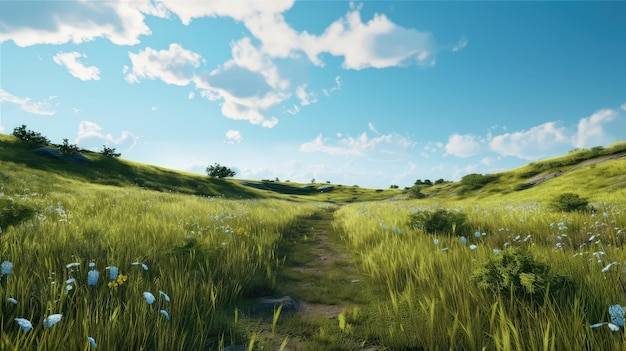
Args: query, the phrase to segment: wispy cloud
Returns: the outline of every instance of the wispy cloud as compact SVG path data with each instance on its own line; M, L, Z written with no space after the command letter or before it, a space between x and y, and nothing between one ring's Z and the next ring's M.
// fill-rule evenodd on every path
M139 137L128 131L122 131L120 137L114 137L112 134L103 132L103 128L95 122L87 121L80 121L78 129L78 134L75 140L75 144L84 143L91 144L88 146L82 146L87 148L99 146L103 143L109 145L124 145L126 149L130 149L135 146L139 138Z
M463 158L475 155L480 151L480 144L477 137L472 135L461 135L455 133L449 137L447 144L445 146L446 151L445 155L451 155Z
M502 156L512 156L524 159L531 160L547 156L559 149L568 145L569 141L565 127L559 127L556 122L548 122L532 128L526 131L522 131L494 136L489 143L489 148Z
M129 57L132 63L132 67L124 66L125 79L131 83L138 83L142 79L159 79L165 83L180 86L185 86L190 84L193 80L195 76L194 69L200 66L202 59L200 55L192 51L184 49L181 44L172 43L167 50L156 50L149 47L136 53L128 53Z
M13 103L19 105L21 109L27 112L40 115L53 115L57 112L51 107L50 101L57 97L53 96L49 97L41 101L34 102L29 98L21 98L14 95L10 93L5 90L0 88L0 102L6 102Z
M83 63L78 60L81 58L86 58L87 56L78 52L60 52L53 57L54 62L62 66L66 67L71 75L79 79L84 81L89 80L100 80L100 71L97 67L93 66L86 67Z
M596 146L606 142L606 136L605 125L615 119L617 112L610 109L603 109L586 118L581 118L578 123L576 135L572 139L572 144L578 148L582 148Z
M373 124L374 123L369 122L368 125L369 130L376 134L380 134Z
M318 102L316 95L314 92L309 92L306 90L307 86L307 83L296 88L296 95L298 99L300 102L301 106L306 106Z
M240 143L243 139L242 135L241 135L240 131L236 130L228 130L226 133L227 143L231 144Z
M394 154L412 147L416 144L408 138L397 134L392 134L382 135L372 138L368 137L367 133L364 132L357 137L345 136L339 136L335 142L332 142L321 134L311 141L301 144L300 151L305 152L320 152L332 155L338 155L359 156L370 155L373 153Z
M467 46L468 42L468 40L466 37L462 37L456 45L452 47L452 51L455 52L457 52L463 49Z

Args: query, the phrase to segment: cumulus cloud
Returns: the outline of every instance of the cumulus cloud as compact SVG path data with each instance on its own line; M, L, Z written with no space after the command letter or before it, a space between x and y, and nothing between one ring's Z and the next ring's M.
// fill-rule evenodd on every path
M512 156L529 160L545 157L553 153L555 149L567 145L569 138L567 137L565 128L557 126L557 122L548 122L532 128L527 131L523 131L512 133L507 133L500 135L494 136L489 143L489 147L501 156Z
M311 141L304 143L300 145L300 151L305 152L320 152L335 155L362 156L374 152L392 154L396 151L402 151L414 146L414 142L407 138L397 134L392 134L382 135L372 138L368 137L367 133L364 132L357 137L339 137L336 143L330 143L328 139L321 134Z
M86 67L83 63L78 60L81 58L86 58L87 56L78 52L66 52L64 53L60 52L53 57L54 62L62 66L66 67L71 75L79 79L84 81L89 80L100 80L100 71L97 67L93 66Z
M144 22L145 14L163 17L167 15L162 6L153 4L151 0L125 1L121 0L113 1L92 1L69 0L65 1L0 1L0 43L11 40L18 46L22 47L40 44L62 44L71 42L76 44L94 40L98 38L105 38L117 45L134 45L140 42L140 36L152 34L149 28Z
M243 139L243 137L241 135L240 131L236 130L228 130L226 133L227 143L232 144L236 143L240 143Z
M56 112L52 107L50 103L55 97L53 96L47 98L41 101L34 102L29 98L21 98L14 95L1 88L0 89L0 102L6 102L13 103L19 105L21 109L27 112L40 115L54 115Z
M95 122L87 121L80 121L78 129L78 134L75 143L85 143L92 144L92 146L100 146L101 143L116 145L126 145L128 150L136 144L139 137L128 131L123 131L119 137L114 137L112 134L103 132L103 128Z
M180 86L185 86L190 84L194 77L194 69L200 66L202 58L199 54L185 49L180 44L172 43L167 50L156 50L149 47L136 53L128 53L129 57L132 63L132 68L125 67L125 79L131 83L136 83L143 79L159 79L168 84Z
M360 12L361 6L351 5L351 9L345 16L329 25L321 36L314 36L307 33L302 33L298 41L300 48L314 64L322 65L323 63L319 56L324 53L328 53L334 56L340 56L344 58L342 66L347 69L382 68L415 64L425 66L434 64L434 58L436 49L432 35L427 32L421 32L414 29L409 29L399 26L392 22L383 14L375 14L371 20L363 22Z
M576 135L572 139L572 143L575 147L580 148L590 147L600 145L606 141L605 125L615 119L617 112L610 109L603 109L586 118L581 118L578 123Z
M445 155L451 155L463 158L475 155L480 151L480 145L476 137L472 135L466 135L454 134L449 137L449 139L445 147L446 151Z

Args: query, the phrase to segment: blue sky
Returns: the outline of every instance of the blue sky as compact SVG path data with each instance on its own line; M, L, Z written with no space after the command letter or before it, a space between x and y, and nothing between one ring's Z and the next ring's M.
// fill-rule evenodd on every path
M538 159L561 155L573 149L607 145L626 139L626 2L536 2L290 1L0 1L0 132L6 133L23 124L60 144L64 137L86 149L102 150L103 144L117 149L125 159L202 174L208 165L219 163L237 170L237 178L327 182L376 188L411 185L418 179L457 180L469 173L491 173L516 167Z

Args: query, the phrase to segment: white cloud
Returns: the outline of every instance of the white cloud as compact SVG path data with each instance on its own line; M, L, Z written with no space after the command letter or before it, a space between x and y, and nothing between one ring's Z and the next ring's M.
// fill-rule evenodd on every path
M240 131L234 130L228 130L226 133L227 143L232 144L236 143L240 143L243 139L243 137L241 135Z
M557 126L556 122L549 122L529 129L531 130L512 133L507 133L493 137L489 144L490 148L501 156L513 156L524 159L530 160L548 156L554 152L555 148L564 147L568 142L568 138L566 135L565 128Z
M131 83L138 83L140 79L159 79L168 84L180 86L185 86L190 84L195 76L194 69L198 67L203 60L201 56L194 52L184 49L180 44L172 43L167 50L155 50L149 47L136 53L128 53L129 57L132 63L132 68L128 74L129 68L124 67L125 79Z
M414 146L414 142L407 138L397 134L393 134L381 135L370 139L364 131L362 134L355 138L350 136L344 137L339 137L339 140L333 145L329 144L327 139L323 138L321 133L316 138L309 142L304 143L300 145L300 151L305 152L320 152L332 155L340 155L361 156L376 152L380 154L395 154L399 151L402 151Z
M371 20L364 22L361 18L361 5L350 4L350 9L345 16L330 24L321 36L312 35L307 32L297 32L286 21L282 14L293 6L294 0L276 1L222 2L216 1L196 2L193 6L181 1L172 1L162 2L167 9L178 16L184 24L189 24L194 18L209 17L230 17L243 23L254 37L260 41L262 52L273 58L285 58L297 56L298 52L304 52L315 65L323 65L321 55L326 53L343 58L343 67L347 69L381 68L412 64L425 65L433 65L436 48L431 34L399 26L392 22L383 14L375 14Z
M453 52L455 52L459 51L463 49L467 46L468 42L467 38L465 37L464 37L459 40L459 41L452 49Z
M250 38L244 38L231 44L232 48L233 58L220 67L206 74L197 75L194 81L197 87L202 90L202 95L212 100L223 100L221 112L224 116L237 120L246 120L253 124L259 124L270 129L278 123L278 119L273 116L268 119L265 115L268 110L289 98L291 94L287 91L288 83L279 76L277 69L269 57L252 45Z
M626 103L625 103L621 105L620 108L625 111L626 111Z
M311 61L319 66L323 64L318 55L325 53L344 57L343 67L347 69L382 68L408 65L412 63L425 66L434 64L435 47L434 42L430 33L404 28L393 23L383 14L375 14L371 20L363 23L360 13L361 7L351 4L351 10L342 18L329 25L321 36L312 36L305 32L300 34L298 42L301 50L305 52Z
M86 58L87 56L78 52L66 52L64 53L60 52L53 57L54 62L62 66L66 67L71 75L79 79L84 81L89 80L100 80L100 71L97 67L93 66L86 67L83 63L79 61L79 58Z
M307 83L296 88L296 95L300 102L301 106L306 106L318 102L316 95L312 92L308 92L306 91Z
M188 98L189 100L194 99L195 95L195 92L191 91L190 93L189 91Z
M340 76L336 76L335 79L335 85L332 87L328 89L324 88L323 87L322 92L325 96L329 96L333 93L336 92L341 91L343 82Z
M36 102L32 102L30 98L21 98L11 94L5 90L0 88L0 102L8 102L18 104L22 110L30 113L42 115L54 115L56 112L50 104L50 101L54 99L54 96L49 97L41 101Z
M369 122L368 125L369 130L377 134L380 134L373 124L374 123Z
M451 155L463 158L475 155L480 151L480 145L475 136L471 135L464 135L454 134L449 137L448 143L445 146L446 151L445 155Z
M189 2L179 1L160 1L159 3L177 16L183 24L188 25L193 19L205 17L230 17L238 21L243 21L250 18L261 16L274 16L283 12L289 9L293 6L294 0L278 1L256 1L206 1L194 2L191 6Z
M163 17L167 15L161 6L154 6L150 0L126 1L121 0L113 1L95 1L67 0L65 1L0 1L0 43L11 40L18 46L22 47L40 44L62 44L70 42L77 44L101 38L105 38L117 45L134 45L140 43L139 36L152 34L150 30L144 21L144 13Z
M109 133L105 134L102 127L95 122L87 121L80 121L78 129L78 135L75 141L76 144L81 143L85 143L90 144L90 146L100 146L99 143L118 145L126 145L128 150L136 144L139 137L128 131L122 131L121 136L117 138L110 134ZM83 146L88 148L89 146Z
M607 139L605 133L604 125L611 121L616 117L617 113L610 109L603 109L586 118L581 118L579 121L576 134L572 139L572 144L578 148L582 148L596 146L600 145L606 142Z

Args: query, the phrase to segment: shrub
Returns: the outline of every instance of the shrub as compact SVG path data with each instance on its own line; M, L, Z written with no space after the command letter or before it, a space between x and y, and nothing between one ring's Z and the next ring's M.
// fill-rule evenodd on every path
M16 203L8 199L4 198L0 198L0 233L9 226L18 224L28 219L34 214L34 210L30 208Z
M498 179L498 176L490 174L485 175L477 174L469 174L461 178L461 184L464 190L474 190L479 189L485 186L485 185Z
M418 185L414 185L408 189L408 194L410 198L421 199L426 197L428 195L421 193L421 191L422 187Z
M522 183L515 186L514 190L516 191L520 191L528 189L533 187L536 184L530 183Z
M476 283L478 287L491 290L494 294L513 295L519 298L536 302L542 303L547 291L551 295L557 294L564 288L573 284L571 280L565 277L552 273L550 268L547 264L536 261L532 255L527 251L523 250L507 250L499 255L492 255L483 267L476 269L472 276L472 280Z
M43 136L39 133L26 129L26 125L22 125L22 126L14 128L14 130L12 134L20 140L28 144L35 146L45 146L49 144L50 140Z
M208 176L212 177L223 178L228 177L232 177L236 175L236 172L229 168L225 166L223 166L217 163L214 164L214 165L207 167L206 171L208 175Z
M463 213L457 212L453 212L443 209L438 209L434 212L428 211L422 211L411 214L409 218L409 225L414 229L422 229L428 233L450 233L460 235L465 234L467 230L465 225L466 215Z
M103 151L101 152L104 156L109 157L116 158L121 156L121 153L116 153L114 148L109 148L105 145L103 145Z
M63 154L70 155L74 154L79 153L79 149L77 145L75 144L69 144L68 139L63 139L63 144L59 146L59 149Z
M558 211L566 212L583 211L587 210L588 200L580 197L579 195L572 193L564 193L553 199L550 205L554 209Z

